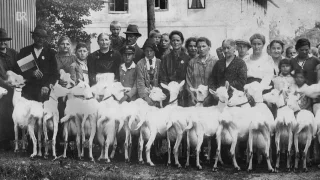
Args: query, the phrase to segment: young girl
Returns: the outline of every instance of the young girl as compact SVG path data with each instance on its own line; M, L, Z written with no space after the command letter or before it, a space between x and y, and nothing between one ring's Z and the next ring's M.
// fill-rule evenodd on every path
M300 88L307 85L306 75L306 71L299 69L300 70L296 70L294 76L296 85L295 87L295 91ZM312 103L310 98L301 94L299 94L303 97L300 99L299 105L301 109L304 109L312 111L312 108L311 103Z
M290 92L292 92L295 85L295 81L291 73L292 69L292 67L290 63L290 60L286 59L284 59L279 62L279 76L275 77L273 80L274 84L274 88L279 90L279 91L283 90L289 93Z

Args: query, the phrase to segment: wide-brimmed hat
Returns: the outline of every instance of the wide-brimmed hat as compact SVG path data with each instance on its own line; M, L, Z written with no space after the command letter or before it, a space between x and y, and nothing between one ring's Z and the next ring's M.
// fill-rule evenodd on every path
M123 54L134 54L135 52L135 47L127 45L128 46L125 46L120 49L120 53Z
M31 34L36 35L40 37L48 37L47 32L43 27L37 26L36 26L34 30L35 31L31 31Z
M5 29L1 28L0 29L0 40L12 40L12 38L8 37L8 35Z
M138 36L139 38L141 35L138 30L138 26L137 25L129 24L127 28L127 31L123 33L128 34L134 34Z
M251 45L249 41L241 39L237 39L239 40L236 40L236 44L243 44L247 46L248 46L249 50L251 47Z

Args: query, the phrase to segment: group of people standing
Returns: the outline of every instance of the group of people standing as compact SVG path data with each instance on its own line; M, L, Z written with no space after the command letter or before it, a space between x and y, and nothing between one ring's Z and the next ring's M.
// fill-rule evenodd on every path
M149 96L150 88L159 86L161 82L167 84L173 81L179 82L186 80L185 86L178 96L178 104L185 107L194 105L198 102L195 95L189 88L196 88L202 84L214 90L223 85L227 80L235 89L242 90L245 84L255 81L260 81L266 77L273 79L274 88L281 89L287 87L290 91L308 84L313 84L318 82L320 75L319 66L320 62L318 58L309 54L311 46L308 39L299 39L294 47L286 48L286 57L283 56L285 50L283 41L273 40L268 46L268 51L263 50L267 40L260 34L255 34L250 37L249 41L242 39L235 40L231 39L225 39L217 50L218 58L210 54L211 42L207 37L190 37L185 41L182 32L175 30L170 33L161 33L157 30L152 30L142 48L137 45L137 41L140 36L137 25L129 24L125 33L126 38L120 36L121 24L114 20L110 25L111 34L101 33L96 40L100 49L90 54L87 44L81 42L77 44L73 54L71 39L66 36L62 36L57 43L58 50L56 51L45 46L45 41L48 36L46 31L41 27L37 27L30 33L35 43L31 45L21 49L19 53L7 47L7 41L11 40L4 29L0 28L0 85L9 89L9 95L1 99L0 106L1 110L0 115L1 130L0 141L5 140L6 127L13 127L11 118L12 108L10 89L5 83L6 71L10 70L22 75L28 81L21 94L27 99L39 101L48 100L49 86L58 80L63 87L67 83L59 79L59 70L63 69L66 73L70 73L71 77L76 83L80 80L87 82L91 86L97 83L97 75L101 73L114 73L116 80L121 82L123 86L132 88L119 102L135 100L140 97L152 106L157 105ZM22 73L17 64L18 60L32 54L37 66ZM217 97L209 95L204 101L204 106L211 106L218 102ZM317 99L313 100L307 99L301 102L301 106L306 109L310 109L313 103L317 103ZM163 88L167 98L163 105L169 104L169 92ZM252 55L247 52L252 47Z

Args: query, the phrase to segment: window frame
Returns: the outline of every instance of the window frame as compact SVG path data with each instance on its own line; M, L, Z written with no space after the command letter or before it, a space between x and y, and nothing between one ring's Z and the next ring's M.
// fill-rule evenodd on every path
M188 9L193 9L200 10L198 9L202 10L200 9L206 9L206 0L203 0L204 4L203 2L203 8L199 7L195 8L190 7L190 0L188 0ZM191 4L192 2L194 0L191 0Z
M159 2L159 9L155 7L157 6L154 7L154 8L156 12L167 11L169 10L169 0L163 0L166 1L166 9L161 9L160 6L160 1L162 0L154 0ZM156 6L156 3L155 4Z
M110 8L110 4L113 4L114 6L114 10L115 8L116 1L120 1L118 0L108 0L108 9L109 9L108 13L111 14L127 14L129 11L129 0L123 0L124 2L124 7L126 4L127 8L127 11L121 11L111 10Z

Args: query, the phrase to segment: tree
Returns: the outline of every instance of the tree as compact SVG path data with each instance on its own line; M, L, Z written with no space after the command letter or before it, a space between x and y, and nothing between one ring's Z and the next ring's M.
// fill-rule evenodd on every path
M155 1L153 0L147 0L147 20L148 28L148 32L149 34L151 30L155 29L155 11L154 9L155 5Z
M49 41L53 41L62 35L66 35L75 41L89 42L92 36L83 30L85 25L92 24L91 20L85 18L90 15L90 10L97 11L101 10L104 6L105 0L36 0L36 10L37 24L45 27L50 37Z

